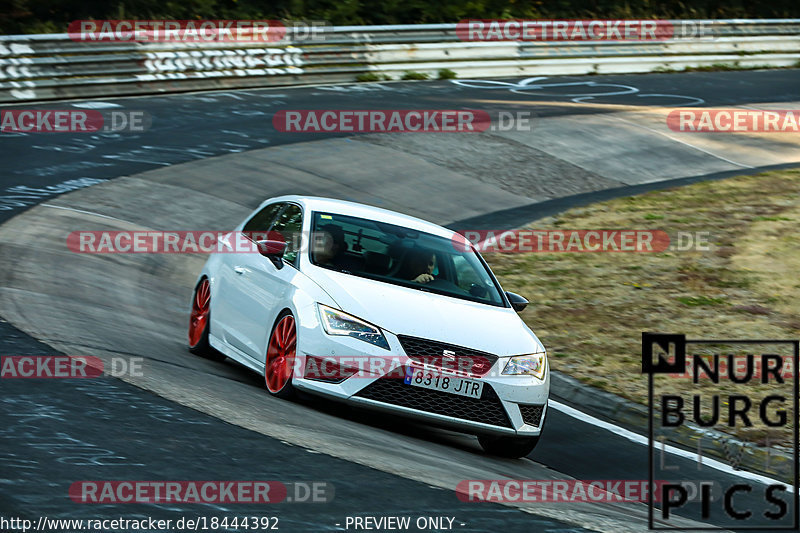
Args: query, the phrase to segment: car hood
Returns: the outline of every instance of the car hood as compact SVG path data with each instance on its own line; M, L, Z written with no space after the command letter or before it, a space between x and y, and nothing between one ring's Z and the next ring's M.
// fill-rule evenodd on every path
M471 348L502 356L541 352L545 349L536 336L511 308L497 307L421 291L324 269L316 268L314 278L338 305L341 310L374 324L394 334L418 337Z

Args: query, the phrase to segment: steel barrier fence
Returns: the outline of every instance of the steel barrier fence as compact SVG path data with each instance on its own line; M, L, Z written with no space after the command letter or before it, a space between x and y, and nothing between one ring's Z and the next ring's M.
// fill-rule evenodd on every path
M800 19L778 19L770 20L742 20L668 21L676 25L704 27L704 35L656 41L461 41L453 24L321 27L315 40L272 43L220 42L192 43L166 42L80 42L65 34L0 36L0 103L70 98L145 94L197 90L352 82L370 73L391 79L399 79L408 71L436 77L443 68L451 70L459 77L501 77L505 76L625 73L679 70L689 67L724 65L736 68L797 66L800 62Z

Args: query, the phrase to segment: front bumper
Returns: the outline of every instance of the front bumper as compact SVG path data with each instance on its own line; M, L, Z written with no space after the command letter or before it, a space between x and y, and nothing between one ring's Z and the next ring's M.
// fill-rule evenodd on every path
M469 379L484 382L482 397L478 399L407 385L401 380L407 366L426 367L407 356L397 336L384 331L391 350L385 350L354 338L326 335L319 326L301 327L293 384L297 389L327 397L426 421L468 433L531 437L540 435L546 417L549 392L549 367L543 380L530 376L506 376L499 374L509 358L501 356L483 377L469 376ZM314 365L322 357L351 368L360 366L362 370L347 378L341 376L336 380L320 380L318 375L309 376L305 371L307 361ZM359 365L356 360L370 362Z

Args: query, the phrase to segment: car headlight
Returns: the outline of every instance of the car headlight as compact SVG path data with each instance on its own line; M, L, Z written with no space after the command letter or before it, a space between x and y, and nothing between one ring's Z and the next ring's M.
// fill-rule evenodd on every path
M546 353L533 354L516 356L510 358L502 372L503 375L522 375L526 374L531 375L543 380L546 366Z
M322 324L327 334L335 336L350 336L380 347L389 351L390 347L380 328L372 325L356 317L322 304L318 304Z

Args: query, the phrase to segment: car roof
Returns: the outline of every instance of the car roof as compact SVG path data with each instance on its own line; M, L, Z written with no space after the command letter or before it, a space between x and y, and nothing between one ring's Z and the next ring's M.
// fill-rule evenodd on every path
M379 221L433 234L447 238L451 238L455 232L422 219L385 209L358 203L330 198L293 195L287 195L268 199L262 203L262 207L269 204L279 202L292 202L297 203L304 207L306 211L317 211L345 215Z

